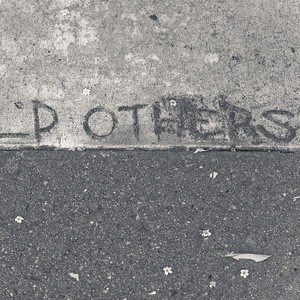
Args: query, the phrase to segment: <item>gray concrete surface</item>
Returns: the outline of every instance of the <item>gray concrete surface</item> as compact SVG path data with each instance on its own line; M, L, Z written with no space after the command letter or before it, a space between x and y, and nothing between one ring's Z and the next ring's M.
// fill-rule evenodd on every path
M299 202L300 198L299 175L299 154L292 153L236 152L208 152L195 154L189 151L126 151L85 151L81 152L63 151L0 152L0 239L0 299L38 300L43 299L76 300L91 299L136 300L149 299L166 300L170 299L189 300L209 299L214 300L270 300L298 300L300 292ZM224 257L228 252L272 255L268 260L258 263L247 260L237 261L230 257ZM242 277L241 270L248 270L248 276Z
M299 33L300 18L299 1L274 0L250 0L246 1L228 0L201 1L197 0L173 1L139 0L84 0L0 0L0 117L0 147L7 148L50 146L61 148L139 147L165 147L181 145L193 145L215 147L299 148L299 64L300 60Z

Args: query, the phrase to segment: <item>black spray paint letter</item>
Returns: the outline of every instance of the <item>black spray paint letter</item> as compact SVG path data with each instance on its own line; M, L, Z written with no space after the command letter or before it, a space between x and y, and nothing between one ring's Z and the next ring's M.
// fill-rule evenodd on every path
M47 132L49 133L55 126L58 122L58 118L57 114L55 110L49 106L37 100L32 100L33 104L34 122L35 136L37 144L39 144L41 140L41 134ZM53 120L48 126L44 127L40 127L40 120L39 113L39 109L44 109L51 113Z
M146 108L147 104L136 104L138 105L130 106L122 106L117 109L120 111L132 111L133 123L134 133L137 140L139 140L139 134L140 130L138 114L138 109Z
M262 115L264 118L272 122L280 127L285 128L287 131L285 135L286 136L277 136L274 134L268 131L261 125L256 125L257 129L267 137L274 141L281 142L279 141L285 142L289 142L293 140L296 136L296 129L291 126L290 126L289 122L282 122L278 120L276 120L275 116L284 116L288 118L293 118L294 116L291 112L283 110L268 110L270 111L265 111Z
M161 118L161 112L162 114L161 106L161 102L157 101L152 105L153 110L152 117L153 117L154 125L154 132L160 142L161 138L161 134L165 132L172 134L176 133L175 127L177 126L178 122L178 118L170 117L172 118Z
M115 115L112 111L107 110L103 107L101 106L99 106L92 109L86 114L84 119L83 126L84 130L89 137L99 140L110 135L114 130L117 123L117 119ZM111 129L109 133L104 135L99 135L93 132L90 127L89 124L89 120L92 115L98 112L102 112L106 113L110 115L112 120L112 125Z
M219 112L213 110L201 108L197 108L195 111L196 115L196 119L191 128L191 133L194 137L196 139L202 139L207 140L213 138L218 135L220 134L224 134L224 131L222 130L217 129L213 130L206 130L208 129L202 130L202 131L197 128L197 123L200 123L200 129L202 124L207 125L211 123L216 123L218 122Z
M241 137L241 133L245 134L253 139L252 143L257 144L261 143L259 136L255 129L255 128L252 124L251 126L252 116L251 112L243 108L238 107L231 104L225 100L227 96L221 95L219 97L219 105L222 110L227 116L227 121L229 133L229 136L232 141L236 141Z

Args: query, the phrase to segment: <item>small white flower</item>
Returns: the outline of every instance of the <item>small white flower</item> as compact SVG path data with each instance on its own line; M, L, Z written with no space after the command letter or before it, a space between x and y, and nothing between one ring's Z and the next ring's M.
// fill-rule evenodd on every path
M90 95L91 90L86 88L84 88L82 93L85 97L86 96Z
M215 288L216 286L216 282L215 281L211 281L209 285L210 288Z
M178 103L174 100L171 100L170 103L170 105L175 107L177 104Z
M67 16L69 14L69 10L67 9L63 9L61 12L61 13L63 16Z
M21 223L23 223L21 222L25 219L23 217L19 216L18 215L15 219L16 222Z
M172 268L167 266L163 269L166 276L170 273L172 273Z
M242 269L241 272L240 276L244 278L247 278L249 274L249 270L245 269Z
M203 230L201 234L204 238L205 237L211 236L211 232L208 230Z

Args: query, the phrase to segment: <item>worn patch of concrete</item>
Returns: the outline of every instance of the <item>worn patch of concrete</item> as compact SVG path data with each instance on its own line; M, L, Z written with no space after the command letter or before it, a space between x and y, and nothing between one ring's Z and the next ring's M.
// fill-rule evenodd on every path
M299 148L300 136L298 132L300 121L299 71L300 55L299 33L300 19L299 1L268 0L230 1L148 1L94 1L65 0L45 1L21 0L16 1L2 0L0 4L1 17L0 22L0 80L1 148L52 146L59 148L136 147L196 146L209 147L226 147Z

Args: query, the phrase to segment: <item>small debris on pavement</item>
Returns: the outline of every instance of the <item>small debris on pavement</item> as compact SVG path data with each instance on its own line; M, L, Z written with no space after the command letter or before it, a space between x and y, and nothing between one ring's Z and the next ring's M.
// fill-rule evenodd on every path
M207 152L208 150L201 148L196 148L195 153L194 151L195 154L201 152Z
M172 273L172 268L167 266L163 269L166 276L171 273Z
M19 216L18 215L15 219L16 222L21 223L23 223L21 222L25 219L23 217Z
M152 291L154 292L148 293L148 295L156 295L156 291Z
M257 254L243 253L237 253L231 252L224 256L225 257L231 257L236 260L252 260L256 262L261 262L266 260L272 256L268 255Z
M204 238L205 237L211 236L211 232L208 230L203 230L201 234Z
M300 196L297 196L293 197L293 199L294 201L300 198Z
M24 108L24 104L23 103L18 101L19 102L16 102L14 103L17 108L19 109L23 109Z
M99 154L104 158L108 157L111 155L107 152L103 152Z
M69 273L69 276L77 280L78 282L79 280L79 275L75 273Z
M246 269L242 269L241 272L240 276L244 278L247 278L249 275L249 270Z
M215 288L216 286L216 282L215 281L211 281L209 285L210 288Z
M218 173L216 172L214 172L210 174L210 178L214 178L213 179L217 177Z

